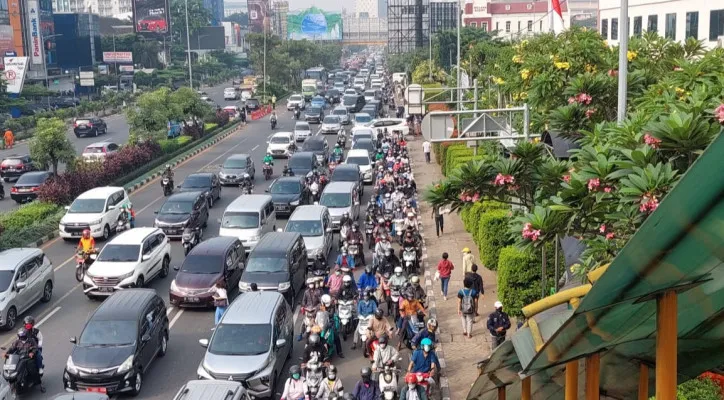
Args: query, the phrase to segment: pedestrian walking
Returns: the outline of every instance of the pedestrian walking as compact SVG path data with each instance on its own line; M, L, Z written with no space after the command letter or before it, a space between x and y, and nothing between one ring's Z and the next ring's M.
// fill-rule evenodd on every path
M474 258L472 254L470 249L466 246L462 251L463 254L462 259L462 263L463 273L466 274L472 271L472 266L474 263Z
M274 110L276 107L276 105L277 99L275 95L273 95L271 99L272 107Z
M441 282L441 293L444 299L447 300L448 286L452 271L454 268L453 262L449 261L449 256L447 252L442 253L442 260L440 260L437 266L437 274Z
M12 148L14 144L14 135L10 129L7 129L4 134L4 137L5 149L12 149Z
M430 154L431 148L431 144L429 141L425 140L422 145L423 150L425 157L426 163L430 164L431 160L431 152Z
M218 324L225 311L228 306L228 298L226 284L225 280L223 278L218 281L214 287L214 291L215 293L213 297L214 301L214 306L216 307L215 314L215 325L219 325Z
M442 234L444 233L444 220L443 215L439 207L440 206L433 206L432 213L432 218L434 219L436 228L436 234L438 237Z
M470 279L472 283L471 287L475 290L477 294L475 304L475 316L472 321L475 322L475 317L479 316L478 310L479 310L480 297L484 295L484 284L483 279L481 275L477 273L478 269L477 264L473 263L471 270L471 272L466 273L464 279Z
M507 330L510 329L511 325L508 315L503 310L503 305L499 300L494 303L495 311L489 315L487 322L487 328L491 335L491 353L501 344L505 341Z
M464 288L459 290L458 295L458 314L461 318L463 332L463 336L472 337L472 329L475 310L475 305L477 296L477 292L472 287L473 283L471 279L465 278L463 283Z

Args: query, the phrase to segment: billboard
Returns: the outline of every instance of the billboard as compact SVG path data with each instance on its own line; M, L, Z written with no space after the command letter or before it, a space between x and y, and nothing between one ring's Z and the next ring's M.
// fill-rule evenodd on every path
M312 40L329 40L342 41L342 16L338 13L329 13L315 7L304 10L295 12L289 12L287 16L287 25L288 39L297 40L301 40L305 39Z
M133 19L135 32L140 33L167 33L169 25L168 10L168 5L167 0L132 0L133 4Z
M36 0L28 0L28 10L27 14L28 18L27 30L28 28L29 47L32 64L37 65L43 65L43 42L41 37L38 1Z
M0 76L6 81L7 85L6 89L8 93L20 93L22 90L26 71L28 62L28 57L4 57L4 63L5 69Z
M133 63L133 57L132 52L103 52L103 62L110 63Z
M225 34L223 26L209 26L198 28L190 37L190 50L221 50L225 49ZM185 37L183 39L185 43Z
M247 0L249 27L250 32L256 33L260 33L264 32L264 26L269 26L269 19L271 15L269 4L269 0Z

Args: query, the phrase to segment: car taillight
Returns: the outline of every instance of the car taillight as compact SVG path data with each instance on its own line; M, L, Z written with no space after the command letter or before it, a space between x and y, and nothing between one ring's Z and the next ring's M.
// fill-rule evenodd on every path
M35 191L39 190L39 187L33 187L32 186L31 191L35 192Z
M11 193L17 193L18 191L19 190L15 187L12 187L11 189Z
M16 168L20 169L24 168L24 164L20 164L16 165Z

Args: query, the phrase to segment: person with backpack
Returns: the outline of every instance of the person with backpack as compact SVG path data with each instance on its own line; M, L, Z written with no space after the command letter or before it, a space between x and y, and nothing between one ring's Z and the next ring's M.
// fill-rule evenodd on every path
M472 338L472 326L476 308L475 304L477 300L477 294L476 290L472 288L473 283L472 279L466 278L464 280L464 288L458 292L458 315L460 315L463 329L463 335Z
M464 279L471 279L472 284L471 288L475 290L477 294L475 298L475 314L473 320L475 324L475 317L481 316L478 311L478 307L480 302L480 297L484 296L484 285L482 276L477 272L478 268L477 264L473 263L471 268L471 272L465 273Z

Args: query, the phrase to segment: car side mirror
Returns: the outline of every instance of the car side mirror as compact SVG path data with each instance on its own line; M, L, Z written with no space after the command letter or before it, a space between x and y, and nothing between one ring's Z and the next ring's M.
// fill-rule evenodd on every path
M151 338L150 334L144 334L141 339L142 342L145 343L149 342L151 339Z
M71 337L69 340L70 343L76 344L77 342L77 338L75 337Z
M108 208L108 210L112 210L116 209L116 205L110 205L106 208Z
M286 344L286 340L284 339L279 339L275 342L275 346L278 350L279 349L283 348Z
M27 283L25 282L17 282L15 285L16 289L18 292L26 288L27 287Z
M154 211L154 214L159 214L159 211Z
M265 189L265 192L268 193L269 191L269 189Z
M142 261L146 261L150 260L151 256L150 254L145 254L143 255L142 256Z
M207 339L201 339L200 338L199 343L202 347L207 348L209 344L209 340Z
M223 164L218 164L219 169L220 168L223 168Z

